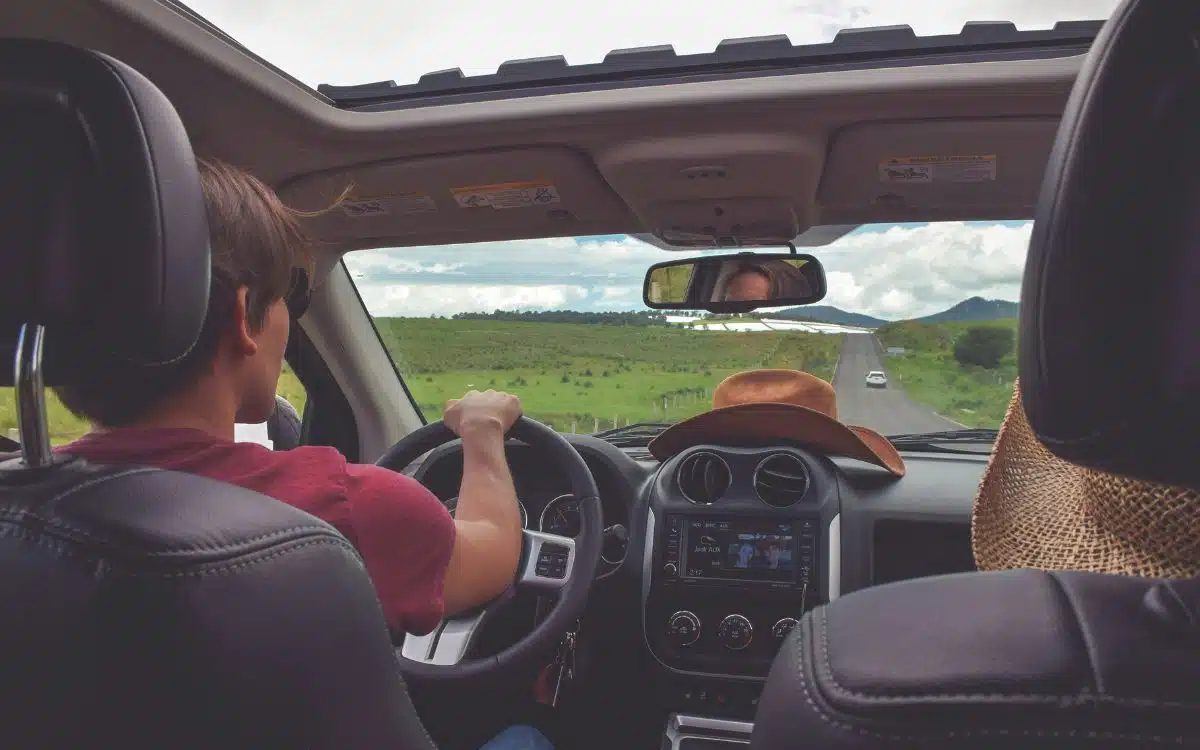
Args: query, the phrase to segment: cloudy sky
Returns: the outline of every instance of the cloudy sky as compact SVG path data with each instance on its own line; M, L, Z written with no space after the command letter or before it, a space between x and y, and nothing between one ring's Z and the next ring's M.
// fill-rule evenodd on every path
M1056 21L1106 18L1118 0L733 0L559 0L553 3L509 3L481 0L429 3L399 0L187 0L188 5L258 54L308 84L350 84L386 80L411 84L423 73L458 67L467 75L491 74L506 60L563 54L571 64L599 62L609 50L670 43L681 54L712 51L722 39L784 33L796 44L829 41L840 28L909 24L920 35L958 32L966 21L1012 20L1021 29L1047 28ZM372 250L346 257L372 314L428 315L502 308L639 309L642 277L648 264L677 256L628 238L609 237L583 240L559 239L455 247ZM1030 227L1026 224L945 224L865 228L815 252L827 266L830 305L892 319L937 312L971 295L1016 300Z

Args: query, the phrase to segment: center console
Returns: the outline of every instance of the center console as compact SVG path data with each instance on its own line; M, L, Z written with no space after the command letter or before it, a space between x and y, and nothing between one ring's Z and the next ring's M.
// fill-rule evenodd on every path
M753 449L704 447L683 453L665 464L656 478L648 516L643 581L645 639L652 654L676 679L681 689L671 707L676 710L753 716L759 684L766 676L780 645L804 612L828 600L831 594L830 559L836 566L836 528L837 507L836 483L819 458L792 448Z
M819 515L796 518L768 517L740 514L702 514L675 512L665 514L657 532L650 590L645 610L649 647L666 666L683 671L710 674L765 677L779 646L803 613L817 603L822 593L813 581L817 566Z

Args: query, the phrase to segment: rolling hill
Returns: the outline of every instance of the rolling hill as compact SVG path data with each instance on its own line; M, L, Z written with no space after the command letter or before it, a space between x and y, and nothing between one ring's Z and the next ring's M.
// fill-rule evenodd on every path
M963 322L986 321L1018 317L1019 311L1019 303L1002 300L987 300L980 297L971 297L944 311L927 316L915 319L916 322L927 323Z
M791 320L802 320L868 328L876 328L887 323L888 321L864 314L845 311L835 307L822 305L788 308L763 314L763 317L779 318Z
M978 297L971 297L943 311L915 319L916 322L929 323L989 321L1018 317L1019 303L1002 300L989 300ZM877 328L892 322L865 314L851 312L827 305L816 305L787 308L770 312L763 317L803 320L869 328Z

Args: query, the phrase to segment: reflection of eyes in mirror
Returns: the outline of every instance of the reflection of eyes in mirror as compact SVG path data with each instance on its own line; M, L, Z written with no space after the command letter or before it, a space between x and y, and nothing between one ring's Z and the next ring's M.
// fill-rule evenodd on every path
M756 268L741 271L731 278L726 287L724 301L758 301L770 298L770 277Z
M793 261L778 259L746 261L735 259L724 262L721 274L722 278L716 286L712 300L724 302L761 302L808 297L814 292L802 268L808 261L800 260Z

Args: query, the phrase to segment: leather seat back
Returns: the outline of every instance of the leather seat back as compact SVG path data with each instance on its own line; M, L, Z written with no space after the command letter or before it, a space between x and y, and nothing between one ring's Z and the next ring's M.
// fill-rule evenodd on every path
M204 477L142 468L95 467L75 460L34 478L11 464L0 467L0 594L6 605L0 676L0 720L11 747L70 748L388 748L431 747L408 699L374 589L354 548L329 525L273 499Z
M6 748L390 748L432 748L409 701L375 590L356 551L330 525L266 496L205 478L138 467L104 467L60 455L48 465L0 455L0 600L5 601L0 652L0 720ZM23 324L43 325L49 359L44 375L51 385L87 375L87 355L100 350L149 366L175 359L191 349L206 316L211 258L198 172L183 125L167 99L147 79L110 57L46 42L0 39L0 131L5 153L0 168L0 342L13 338ZM24 428L40 438L38 391L27 387L21 402Z

